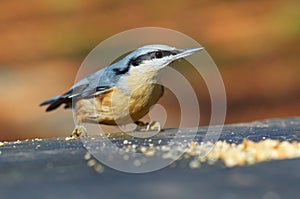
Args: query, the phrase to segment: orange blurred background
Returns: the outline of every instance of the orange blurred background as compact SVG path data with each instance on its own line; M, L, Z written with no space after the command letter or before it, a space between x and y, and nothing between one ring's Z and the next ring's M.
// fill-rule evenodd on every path
M32 0L23 1L13 0L3 0L0 4L0 85L2 94L0 100L1 113L0 118L0 141L4 141L39 137L39 138L63 136L69 135L74 126L72 112L61 109L50 113L44 113L45 109L38 106L40 102L48 98L64 92L73 84L77 70L85 57L98 43L111 36L122 31L138 27L154 26L174 29L190 36L202 44L214 59L223 77L226 89L228 102L226 123L244 122L261 119L280 117L288 117L300 115L300 15L300 1L296 0L250 1L193 0L153 1L120 1L46 0L42 1ZM202 125L208 124L208 116L205 116L204 108ZM209 106L209 96L203 95L203 102Z

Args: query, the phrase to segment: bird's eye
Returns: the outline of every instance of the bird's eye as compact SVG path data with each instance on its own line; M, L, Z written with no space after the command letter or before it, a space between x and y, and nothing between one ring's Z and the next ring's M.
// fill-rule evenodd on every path
M155 58L162 58L163 56L163 55L162 51L156 51L155 54Z

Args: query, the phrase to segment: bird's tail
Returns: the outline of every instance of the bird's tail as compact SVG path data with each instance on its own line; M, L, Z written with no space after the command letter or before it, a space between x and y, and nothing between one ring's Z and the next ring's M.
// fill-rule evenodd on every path
M62 104L66 104L64 108L69 108L71 107L72 99L71 99L66 96L58 95L60 96L56 96L45 101L40 104L40 106L42 106L49 105L46 110L48 112L53 110L57 108Z

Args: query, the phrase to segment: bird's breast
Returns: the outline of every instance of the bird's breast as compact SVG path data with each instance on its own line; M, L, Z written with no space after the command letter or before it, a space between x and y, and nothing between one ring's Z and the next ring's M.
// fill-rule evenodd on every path
M143 85L134 89L130 93L129 91L114 87L104 94L95 97L93 105L94 107L94 114L96 113L97 122L104 124L108 124L112 125L119 124L124 124L133 122L137 121L147 114L152 105L156 103L163 94L163 88L161 85L153 84L146 84L148 85Z
M131 123L137 121L147 114L149 110L159 99L163 94L164 88L160 85L154 83L157 81L151 81L143 76L136 75L135 78L121 78L118 85L109 89L103 93L100 94L93 99L93 103L83 101L79 102L85 106L80 106L82 109L76 112L85 112L82 121L92 121L97 122L103 124L115 125L116 124L124 124ZM88 113L84 110L93 110Z

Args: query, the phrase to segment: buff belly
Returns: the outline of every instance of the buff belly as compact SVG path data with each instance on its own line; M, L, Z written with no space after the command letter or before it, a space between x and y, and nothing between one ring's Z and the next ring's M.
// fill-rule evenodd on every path
M140 119L148 113L151 106L155 104L163 94L163 88L161 85L153 84L149 84L138 87L131 93L126 92L121 89L112 88L108 90L104 93L97 96L92 99L84 99L77 101L75 110L78 122L87 122L105 124L109 125L124 124L135 122Z

